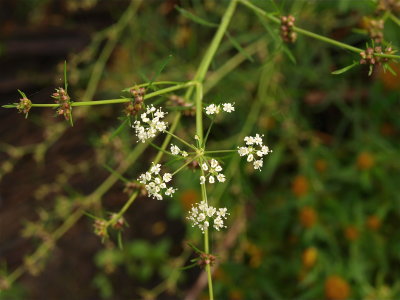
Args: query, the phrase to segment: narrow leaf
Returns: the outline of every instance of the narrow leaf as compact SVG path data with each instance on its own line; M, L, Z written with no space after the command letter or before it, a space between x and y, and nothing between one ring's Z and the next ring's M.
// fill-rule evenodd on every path
M241 47L240 43L233 37L227 32L225 33L229 40L232 44L242 55L246 57L249 61L254 62L254 59L247 53L243 47Z
M354 63L350 65L338 70L332 72L331 74L338 75L346 72L359 64L358 62L352 62Z
M114 139L118 134L119 136L120 131L121 133L122 131L129 120L127 117L111 135L110 138L110 140Z
M68 86L67 77L67 63L65 59L64 64L64 88L67 93Z
M218 24L213 23L206 20L202 18L197 16L190 12L178 6L175 6L176 9L185 17L192 20L193 21L198 24L210 27L218 27Z
M18 91L23 98L27 98L26 94L25 93L18 89Z

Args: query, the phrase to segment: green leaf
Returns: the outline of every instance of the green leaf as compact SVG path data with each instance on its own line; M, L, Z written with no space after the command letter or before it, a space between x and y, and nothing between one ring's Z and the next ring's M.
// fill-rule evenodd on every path
M147 87L147 89L149 89L151 88L153 83L158 77L162 72L168 63L169 63L173 56L170 54L161 64L156 74L154 75L149 84ZM155 89L154 87L153 89Z
M282 43L282 50L294 64L297 64L297 62L294 56L287 46Z
M127 117L111 135L110 137L110 141L111 140L116 137L119 133L121 133L125 126L129 120Z
M397 73L393 70L389 64L384 64L386 70L388 70L392 75L397 76Z
M117 237L118 242L118 246L120 250L123 250L122 234L120 231L119 231Z
M331 74L338 75L346 72L354 67L360 63L354 61L353 64L350 65L338 70L332 72Z
M25 93L18 89L18 91L23 98L27 98L26 94Z
M186 10L178 6L175 6L176 9L185 17L192 20L193 21L198 24L210 27L218 27L218 24L213 23L206 20L197 16Z
M236 39L227 32L225 33L229 40L232 44L242 55L246 57L249 61L254 62L254 60L245 50Z
M68 62L64 61L64 88L67 93L68 88L67 75L67 63Z
M16 104L5 104L7 105L2 105L3 108L16 108Z

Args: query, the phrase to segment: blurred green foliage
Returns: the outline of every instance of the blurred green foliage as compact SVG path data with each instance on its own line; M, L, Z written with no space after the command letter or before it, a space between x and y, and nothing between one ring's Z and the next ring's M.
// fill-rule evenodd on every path
M366 67L359 66L337 76L330 73L360 59L358 55L300 35L294 45L283 45L279 36L279 27L256 16L245 7L239 6L226 36L213 61L205 83L205 102L236 101L236 114L217 122L210 137L209 149L235 148L242 139L238 136L245 127L252 133L261 132L274 152L267 157L262 172L255 171L231 156L226 157L226 167L233 179L224 187L214 187L210 196L231 211L227 230L213 235L212 249L223 249L224 253L215 272L215 299L396 299L400 297L399 265L400 237L397 228L400 214L399 205L400 136L399 103L400 79L377 68L370 78ZM174 199L162 204L149 204L147 199L131 207L139 213L126 216L131 227L124 232L124 249L118 249L116 241L96 246L93 262L97 271L86 283L95 286L95 294L105 299L126 299L127 295L152 295L161 299L181 299L192 287L201 270L193 269L179 273L180 279L172 282L177 286L162 285L179 268L171 262L178 258L189 264L190 248L181 244L188 240L200 243L202 236L188 225L185 218L190 205L199 200L198 183L188 170L177 176L178 193ZM174 8L175 1L145 1L122 35L101 75L102 79L95 90L96 100L117 97L122 89L153 78L167 58L173 55L158 79L183 81L191 78L215 31L212 24L218 24L228 1L193 1L179 1L181 13ZM43 183L34 194L39 199L52 198L52 206L46 207L51 213L38 213L38 221L47 225L46 231L36 224L28 223L25 236L39 235L39 239L73 211L73 200L78 201L88 190L69 180L81 172L93 187L100 181L89 181L95 167L98 172L105 165L116 168L136 145L131 128L126 126L113 135L120 125L121 107L93 107L82 116L85 122L84 144L93 147L93 158L81 157L74 168L66 167L52 185ZM268 11L286 15L290 13L296 16L296 25L363 49L370 38L363 33L363 16L373 16L377 3L373 1L261 1L252 1ZM81 53L72 54L70 58L70 89L78 99L84 95L102 44L93 43ZM124 173L124 177L134 180L156 151L148 150L142 158ZM385 38L395 46L400 45L399 26L387 18L384 31ZM177 134L189 138L194 131L194 118L184 117ZM120 193L96 208L94 212L118 210L115 198L126 197ZM0 294L0 299L25 299L21 289L17 288ZM38 112L32 112L32 119L46 127L53 123ZM224 249L224 235L234 236L234 244ZM244 226L238 233L231 230L237 222L244 222ZM152 205L162 207L153 215ZM399 64L392 64L393 69L400 73ZM151 289L161 285L161 289L152 294ZM124 286L133 281L134 288ZM241 57L240 63L235 62L234 57ZM224 74L224 67L233 67Z

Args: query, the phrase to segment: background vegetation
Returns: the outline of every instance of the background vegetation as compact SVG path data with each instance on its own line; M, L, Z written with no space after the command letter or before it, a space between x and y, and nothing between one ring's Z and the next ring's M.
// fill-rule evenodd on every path
M259 172L231 157L226 176L232 176L230 182L212 191L212 195L231 211L226 231L213 235L212 252L218 256L214 282L215 299L395 299L400 297L399 265L400 237L398 229L400 196L398 192L400 164L399 155L399 78L377 67L369 77L367 66L358 66L339 76L330 73L361 59L357 54L299 34L295 44L283 44L279 36L279 26L260 17L243 5L239 4L205 79L205 102L235 101L236 113L215 126L210 139L210 147L223 148L239 144L238 134L261 132L274 152L266 158L263 170ZM119 249L117 234L104 243L93 233L93 219L83 214L104 215L119 210L129 198L130 186L110 170L116 170L129 180L135 180L158 150L149 148L141 159L133 163L138 145L130 127L120 127L124 105L74 108L74 127L54 115L53 109L32 109L27 120L12 109L1 109L0 179L0 299L72 299L160 299L207 298L201 278L202 269L179 270L194 256L186 241L201 243L201 234L192 229L185 219L187 210L200 199L199 183L183 173L176 181L179 189L172 200L157 201L140 196L124 215L128 225L122 233L123 249ZM153 79L179 81L191 80L212 38L229 1L99 1L93 0L77 1L2 1L0 32L2 36L1 49L0 99L2 105L18 101L17 88L23 90L34 103L50 103L53 90L63 84L63 62L67 60L70 96L74 99L84 100L118 98L124 88ZM393 4L390 16L376 10L378 5L397 1L341 1L252 1L267 11L296 17L297 26L363 49L368 41L368 19L385 16L384 37L395 47L400 44L398 12ZM183 116L177 131L181 136L194 131L194 117ZM163 96L172 105L174 93ZM399 64L390 65L399 74Z

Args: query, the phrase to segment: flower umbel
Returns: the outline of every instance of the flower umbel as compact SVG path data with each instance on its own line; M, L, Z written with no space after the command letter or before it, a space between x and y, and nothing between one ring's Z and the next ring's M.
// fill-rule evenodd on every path
M263 166L263 157L273 151L271 150L270 150L268 146L264 145L263 146L262 135L257 134L253 137L251 136L247 136L243 139L246 143L247 147L243 146L242 147L238 147L238 152L240 156L247 156L247 161L249 162L253 162L253 166L257 171L257 169L261 171L261 167Z
M215 179L216 179L220 182L224 182L226 179L224 174L220 173L222 170L222 168L217 160L213 159L212 158L209 165L206 161L202 163L201 167L203 171L208 171L208 174L205 176L200 176L200 184L204 184L206 180L207 176L208 178L208 182L211 183L215 183Z
M147 139L154 138L158 132L164 132L167 128L167 122L161 121L167 113L163 112L160 107L156 109L153 105L147 106L146 112L142 113L140 117L142 121L136 120L134 123L133 127L137 136L140 141L144 143Z
M189 212L189 216L186 218L192 221L192 227L197 226L200 228L203 233L210 225L209 220L212 219L214 228L219 231L220 229L225 227L224 224L224 220L229 213L227 213L227 208L219 208L217 211L217 208L208 205L205 201L202 201L196 205L198 206L193 206Z
M205 107L206 114L209 115L216 115L220 113L221 109L221 105L210 104L209 106ZM222 106L222 110L229 113L235 111L234 104L235 103L223 103Z
M173 155L181 155L183 157L187 157L188 155L189 154L185 151L179 150L181 149L177 146L173 144L171 144L170 150Z
M170 182L172 179L172 175L169 173L165 173L161 176L160 172L161 168L161 164L153 164L153 165L148 172L141 174L138 180L140 183L144 184L149 196L150 196L154 199L163 200L163 196L162 193L167 196L172 196L175 192L177 190L171 187L167 187L166 183Z

